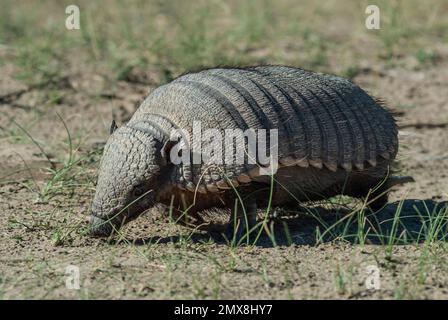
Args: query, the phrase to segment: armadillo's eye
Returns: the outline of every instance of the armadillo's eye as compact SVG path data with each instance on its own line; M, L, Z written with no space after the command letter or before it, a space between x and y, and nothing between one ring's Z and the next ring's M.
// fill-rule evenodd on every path
M136 186L133 191L133 195L136 197L138 197L142 195L143 195L144 191L144 190L143 186L139 186L141 185L137 186Z

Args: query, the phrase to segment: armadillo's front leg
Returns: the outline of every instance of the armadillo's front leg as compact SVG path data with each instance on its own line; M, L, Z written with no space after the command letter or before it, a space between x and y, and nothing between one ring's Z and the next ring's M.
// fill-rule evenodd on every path
M253 242L256 238L258 233L256 228L257 222L257 205L255 197L250 196L244 199L236 198L234 204L229 221L227 229L226 234L227 239L233 244L239 244L244 243L249 244Z

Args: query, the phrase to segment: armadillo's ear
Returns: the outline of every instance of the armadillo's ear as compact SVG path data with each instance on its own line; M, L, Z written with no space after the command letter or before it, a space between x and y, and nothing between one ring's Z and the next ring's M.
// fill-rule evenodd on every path
M166 163L170 162L170 153L172 149L178 142L179 141L167 140L164 144L161 149L161 159L162 157L163 164L168 164Z
M114 119L113 118L110 128L110 135L112 135L118 127Z

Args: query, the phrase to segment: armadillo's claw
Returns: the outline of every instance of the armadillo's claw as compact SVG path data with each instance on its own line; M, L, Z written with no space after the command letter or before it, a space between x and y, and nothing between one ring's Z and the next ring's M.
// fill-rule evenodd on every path
M105 237L111 235L114 229L114 228L113 224L109 221L108 220L104 220L96 216L92 215L90 221L90 235L97 237Z
M238 206L237 212L232 212L230 218L228 226L226 231L225 236L229 242L233 245L246 244L252 244L257 237L258 231L256 227L257 225L257 209L256 200L250 196L244 203L244 210L241 206L241 203L237 202Z

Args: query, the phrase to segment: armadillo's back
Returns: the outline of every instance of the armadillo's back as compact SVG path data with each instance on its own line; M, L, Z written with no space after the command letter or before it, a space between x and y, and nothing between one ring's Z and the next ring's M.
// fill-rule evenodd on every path
M245 69L210 69L195 73L183 75L172 82L160 87L150 94L131 120L130 125L143 121L152 123L167 135L173 127L180 128L192 133L193 121L199 121L202 129L218 129L224 134L224 129L278 129L278 153L280 161L289 165L295 161L300 165L310 165L320 168L324 165L334 171L339 167L350 170L354 164L360 170L366 165L375 166L378 159L394 159L398 149L397 130L393 117L363 90L349 81L335 76L319 74L295 68L276 66L265 66ZM222 168L233 178L250 171L255 165L224 164ZM222 179L222 173L214 172L215 178Z

